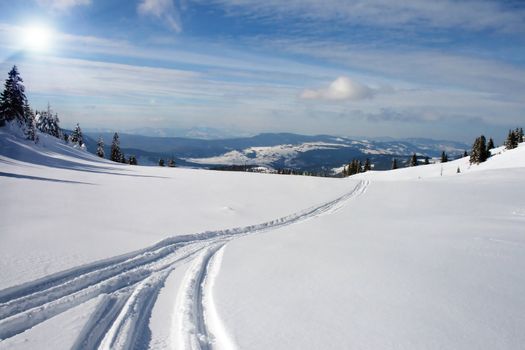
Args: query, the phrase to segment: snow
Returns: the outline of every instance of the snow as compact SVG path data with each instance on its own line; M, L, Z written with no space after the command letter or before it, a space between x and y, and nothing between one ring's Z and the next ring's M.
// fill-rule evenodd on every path
M298 154L314 150L343 148L349 146L345 144L321 142L309 142L296 145L286 144L282 145L261 147L250 147L241 151L235 150L231 151L219 156L203 158L188 158L184 160L194 163L201 164L230 165L270 165L274 162L284 159L286 164L292 161Z
M153 167L133 167L103 160L42 134L37 146L0 127L0 213L0 340L0 349L15 348L91 349L95 348L208 349L378 349L389 348L414 349L518 349L525 343L525 274L525 187L525 145L515 150L496 149L488 162L471 166L467 159L384 172L373 171L341 179ZM262 150L270 157L277 150Z

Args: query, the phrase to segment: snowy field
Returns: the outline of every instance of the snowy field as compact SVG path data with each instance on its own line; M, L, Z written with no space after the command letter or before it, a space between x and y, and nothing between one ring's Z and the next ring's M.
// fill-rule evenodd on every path
M0 349L437 349L521 349L525 343L525 193L525 146L508 152L498 148L485 164L469 166L468 159L386 172L371 172L344 179L337 179L120 165L99 159L43 136L38 147L0 130L0 190L2 194L0 236Z

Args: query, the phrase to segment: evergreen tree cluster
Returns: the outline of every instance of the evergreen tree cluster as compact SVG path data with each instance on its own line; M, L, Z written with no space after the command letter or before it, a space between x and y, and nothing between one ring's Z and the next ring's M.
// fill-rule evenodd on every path
M38 142L38 131L52 136L67 141L60 127L57 113L53 114L49 105L45 111L33 111L30 107L25 92L25 87L17 67L13 66L9 73L4 85L4 89L0 96L0 126L2 126L7 122L15 121L24 133L28 139Z
M46 111L36 111L36 117L35 115L36 123L36 127L40 132L48 134L57 138L62 138L62 131L59 125L59 119L57 114L53 114L49 105L49 103Z
M356 159L353 159L348 165L344 167L343 171L343 175L344 177L353 175L364 172L369 171L372 169L372 165L369 158L366 158L364 165L360 160Z
M301 172L295 169L287 168L282 168L277 170L277 174L284 175L300 175L301 173Z
M520 142L521 144L524 140L524 135L523 128L517 128L514 130L509 130L509 131L505 144L506 149L513 149L517 147Z
M490 150L487 146L486 141L486 139L484 135L479 136L481 137L476 138L474 144L473 144L470 156L470 161L471 165L473 163L478 164L487 160L490 155Z

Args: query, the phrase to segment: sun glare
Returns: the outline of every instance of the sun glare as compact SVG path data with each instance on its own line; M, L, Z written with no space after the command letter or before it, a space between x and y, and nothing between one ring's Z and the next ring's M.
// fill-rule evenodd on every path
M49 28L42 26L29 26L24 28L23 33L23 44L26 49L38 51L44 51L48 49L50 45L51 37L51 31Z

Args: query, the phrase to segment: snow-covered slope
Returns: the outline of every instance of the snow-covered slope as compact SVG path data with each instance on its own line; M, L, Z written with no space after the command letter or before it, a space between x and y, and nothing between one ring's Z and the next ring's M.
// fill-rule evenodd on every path
M105 161L46 137L37 146L0 129L0 264L0 349L47 349L142 348L167 349L333 349L348 348L367 349L390 348L415 349L518 349L524 343L525 309L525 229L525 147L504 151L480 165L469 166L466 159L438 164L386 172L371 172L344 179L335 179L118 165Z

